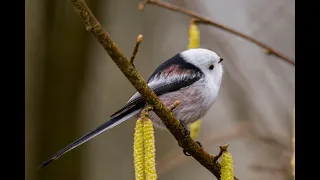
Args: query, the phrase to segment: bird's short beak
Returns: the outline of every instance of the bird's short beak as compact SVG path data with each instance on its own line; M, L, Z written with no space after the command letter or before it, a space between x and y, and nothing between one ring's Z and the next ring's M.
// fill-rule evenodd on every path
M223 58L220 58L220 61L217 63L221 63L223 60Z

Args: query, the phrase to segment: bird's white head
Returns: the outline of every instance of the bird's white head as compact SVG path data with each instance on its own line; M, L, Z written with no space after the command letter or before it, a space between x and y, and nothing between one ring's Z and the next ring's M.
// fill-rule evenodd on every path
M222 80L223 70L222 64L221 62L223 59L214 52L210 50L201 48L196 48L198 49L189 49L184 51L180 53L184 60L194 65L200 69L204 74L207 77L220 84L221 80Z

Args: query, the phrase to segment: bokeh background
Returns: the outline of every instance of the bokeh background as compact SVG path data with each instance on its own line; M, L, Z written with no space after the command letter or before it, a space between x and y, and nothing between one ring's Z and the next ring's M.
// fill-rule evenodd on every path
M133 119L95 138L79 148L68 153L49 166L38 171L37 167L44 160L74 140L107 120L110 115L121 107L135 91L133 87L94 38L85 31L85 27L68 0L26 0L26 7L26 173L26 180L99 180L114 179L121 180L134 179L133 158L133 137L135 121ZM288 180L291 176L291 167L290 163L292 150L291 142L295 87L295 67L275 57L266 55L261 48L245 40L210 26L200 26L201 35L200 46L216 51L224 60L225 75L219 97L213 107L204 118L198 138L209 152L216 154L219 150L219 145L230 144L229 149L233 156L235 173L240 179L253 180ZM153 6L146 6L143 11L137 10L139 0L87 0L89 7L125 54L130 57L138 34L143 34L144 38L135 61L136 68L146 79L159 64L178 52L187 48L190 17ZM214 20L258 39L291 58L295 58L295 0L170 0L169 2L195 11ZM213 179L213 175L191 157L184 156L173 137L165 131L156 130L157 168L159 180L202 179Z

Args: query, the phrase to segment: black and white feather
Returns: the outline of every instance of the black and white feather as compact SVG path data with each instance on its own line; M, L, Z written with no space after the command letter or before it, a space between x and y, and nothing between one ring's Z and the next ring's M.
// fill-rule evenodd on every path
M180 104L173 112L178 119L187 123L193 122L203 117L212 105L218 94L222 78L222 66L220 63L222 59L215 53L206 49L190 49L177 54L159 66L151 75L147 82L149 86L166 106L171 106L176 100L180 100ZM120 110L111 115L111 119L67 146L42 163L40 167L46 166L67 152L79 146L105 131L129 119L134 116L139 114L146 104L138 92L136 92ZM156 127L160 128L164 127L160 119L156 115L155 113L151 112L150 117ZM211 66L215 67L212 69L209 67Z

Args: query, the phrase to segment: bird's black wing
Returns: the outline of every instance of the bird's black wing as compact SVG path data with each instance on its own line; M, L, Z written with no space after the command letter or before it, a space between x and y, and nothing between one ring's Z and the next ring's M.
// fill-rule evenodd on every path
M200 69L192 64L185 61L180 55L181 54L177 54L159 66L153 73L148 80L148 85L154 92L158 96L170 92L176 91L182 88L189 86L203 77L203 74ZM141 93L137 93L133 95L126 105L116 112L110 116L111 118L123 113L127 111L126 110L138 105L140 107L146 105L140 94Z

